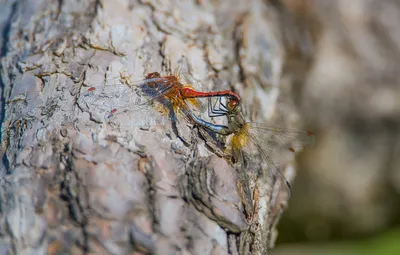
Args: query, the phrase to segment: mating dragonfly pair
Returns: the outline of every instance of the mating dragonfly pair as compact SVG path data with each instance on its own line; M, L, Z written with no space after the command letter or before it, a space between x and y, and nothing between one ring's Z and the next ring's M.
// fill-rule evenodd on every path
M221 91L202 92L194 90L189 84L185 84L178 75L161 76L158 72L148 73L144 80L118 85L114 84L98 87L91 87L82 95L82 99L85 104L112 107L106 111L106 118L111 118L123 112L134 111L142 106L149 105L156 101L163 106L181 114L188 120L202 128L212 133L224 136L230 136L230 141L228 145L230 157L234 163L244 165L244 154L256 156L260 158L265 177L271 171L282 178L290 189L289 184L279 170L279 165L274 163L271 157L272 153L291 153L313 142L313 133L269 127L264 124L246 121L242 111L240 97L235 93L229 90ZM206 121L198 116L191 110L191 106L199 108L198 98L208 98L208 116L212 118L219 117L226 117L227 125L219 125ZM135 92L136 96L128 94ZM138 100L132 100L135 96ZM105 100L111 101L105 104Z

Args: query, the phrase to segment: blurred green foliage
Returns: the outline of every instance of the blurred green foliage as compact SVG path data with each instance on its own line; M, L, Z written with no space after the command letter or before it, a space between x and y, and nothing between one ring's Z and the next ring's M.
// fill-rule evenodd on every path
M400 228L396 228L381 234L375 237L355 240L337 241L318 243L313 242L305 243L280 243L272 253L274 255L303 255L301 254L314 255L320 254L329 255L396 255L400 254Z

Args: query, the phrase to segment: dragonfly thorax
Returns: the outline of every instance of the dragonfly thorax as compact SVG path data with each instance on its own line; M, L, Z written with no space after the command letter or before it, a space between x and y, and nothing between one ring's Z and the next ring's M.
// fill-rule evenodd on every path
M228 119L228 127L234 132L238 130L239 130L245 126L246 122L241 109L240 105L237 104L236 106L230 109L228 107L228 111L229 110L227 115Z

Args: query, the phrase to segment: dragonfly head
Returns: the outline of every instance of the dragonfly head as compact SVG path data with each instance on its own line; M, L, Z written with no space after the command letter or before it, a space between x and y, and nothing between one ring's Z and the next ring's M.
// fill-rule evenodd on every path
M230 98L227 103L227 106L226 106L228 113L234 113L238 111L240 111L240 105L239 101L236 100L232 98Z

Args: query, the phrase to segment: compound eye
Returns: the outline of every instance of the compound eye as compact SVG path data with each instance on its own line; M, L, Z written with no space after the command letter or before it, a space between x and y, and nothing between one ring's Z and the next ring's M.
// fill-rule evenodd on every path
M236 107L239 103L237 100L231 99L229 102L229 106L232 108Z

